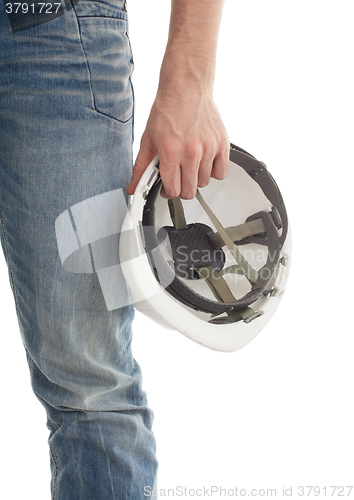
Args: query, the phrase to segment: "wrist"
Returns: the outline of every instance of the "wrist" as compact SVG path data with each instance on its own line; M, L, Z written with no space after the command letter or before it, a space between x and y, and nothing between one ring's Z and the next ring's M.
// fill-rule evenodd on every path
M209 54L204 57L195 53L191 54L181 48L176 49L171 46L167 46L160 73L159 88L159 92L179 93L200 92L212 95L215 75L215 59Z

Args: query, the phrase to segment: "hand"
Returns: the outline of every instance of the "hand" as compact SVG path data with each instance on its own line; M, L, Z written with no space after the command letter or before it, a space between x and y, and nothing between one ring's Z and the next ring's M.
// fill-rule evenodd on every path
M170 87L158 92L154 103L141 141L140 150L137 156L133 170L132 180L126 190L128 194L133 194L142 174L155 156L159 153L160 163L160 173L163 185L161 195L166 198L173 198L179 196L184 199L191 199L195 196L197 187L204 187L209 183L210 177L221 180L226 177L229 163L229 140L224 126L209 89L204 91Z

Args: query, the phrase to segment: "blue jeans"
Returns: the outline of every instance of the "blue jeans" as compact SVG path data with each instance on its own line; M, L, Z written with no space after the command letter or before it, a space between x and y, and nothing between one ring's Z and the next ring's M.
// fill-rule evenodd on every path
M127 14L123 0L83 0L57 19L14 33L11 29L4 3L0 1L0 202L1 242L8 268L20 329L28 360L33 391L47 411L52 479L52 500L141 500L154 487L157 467L154 436L151 430L153 417L142 388L141 371L131 352L133 308L128 304L108 309L96 271L66 269L60 257L55 221L65 212L73 219L71 209L86 200L112 192L122 194L131 177L133 126L133 93L130 79L134 64L127 32ZM121 205L112 202L112 209L105 212L113 221L123 216ZM85 221L96 226L103 222L98 219ZM91 253L85 253L85 258L92 257L92 247L87 246ZM79 237L72 219L74 234Z

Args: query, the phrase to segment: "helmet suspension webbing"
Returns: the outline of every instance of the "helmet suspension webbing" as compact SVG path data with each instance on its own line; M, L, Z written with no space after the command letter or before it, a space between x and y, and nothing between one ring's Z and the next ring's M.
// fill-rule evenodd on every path
M217 232L210 237L215 247L215 251L219 249L223 246L227 247L236 261L236 265L230 266L224 269L219 270L211 266L202 266L194 269L202 279L206 282L214 296L219 302L228 303L236 301L236 299L222 275L229 273L243 274L248 279L252 286L256 285L259 276L257 271L252 267L241 253L234 242L245 237L261 233L265 231L263 220L259 219L225 229L197 189L196 197L202 207L217 230ZM168 203L171 219L176 230L188 229L181 200L178 196L177 198L169 199ZM214 318L211 322L234 322L242 319L248 322L262 314L255 311L250 307L246 307L242 310L234 311L226 311L229 318Z

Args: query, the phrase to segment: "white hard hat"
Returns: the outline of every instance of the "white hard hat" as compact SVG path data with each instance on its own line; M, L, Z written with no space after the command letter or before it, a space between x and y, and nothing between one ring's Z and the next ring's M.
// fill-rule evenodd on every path
M192 340L211 349L228 352L238 350L250 342L263 328L278 307L287 282L291 255L291 244L286 209L279 189L265 165L243 150L231 144L229 170L226 178L221 181L212 178L207 186L198 190L195 198L191 200L182 200L178 198L167 200L159 195L162 184L158 169L159 159L155 158L144 173L137 187L129 210L123 224L119 248L121 266L135 307L165 327L177 330Z

